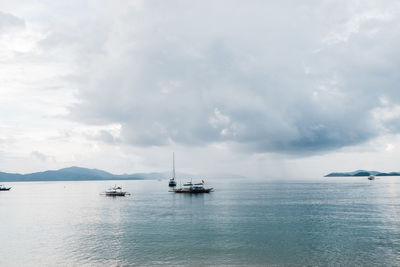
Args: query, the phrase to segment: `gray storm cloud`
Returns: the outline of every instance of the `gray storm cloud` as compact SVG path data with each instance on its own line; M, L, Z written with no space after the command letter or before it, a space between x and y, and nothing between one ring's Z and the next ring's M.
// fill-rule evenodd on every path
M386 131L398 131L398 127L389 127L387 123L398 119L381 120L379 110L398 105L400 96L398 89L400 60L398 50L400 39L399 3L392 1L379 2L373 1L354 2L342 1L286 1L275 3L260 1L199 1L190 3L183 1L145 1L139 6L108 6L109 12L99 12L95 18L79 17L81 23L76 26L51 26L50 33L43 42L47 49L63 49L74 54L81 69L74 81L79 89L79 103L71 108L71 118L90 124L117 123L121 125L121 141L140 146L161 146L173 143L198 146L214 143L225 142L253 152L317 153L364 142ZM381 98L390 99L383 103Z
M3 12L0 11L0 33L5 30L8 29L18 27L24 27L25 25L25 21L17 17L12 14Z

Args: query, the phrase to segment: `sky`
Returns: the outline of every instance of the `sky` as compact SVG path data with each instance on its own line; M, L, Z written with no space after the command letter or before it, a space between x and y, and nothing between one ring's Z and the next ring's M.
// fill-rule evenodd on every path
M309 0L257 1L214 0L192 1L175 0L167 1L86 1L82 0L54 1L0 1L0 171L26 173L73 166L102 169L114 173L156 172L170 170L174 150L177 171L213 177L241 176L265 179L314 178L335 171L353 171L359 169L386 171L399 171L400 143L400 1L381 1Z

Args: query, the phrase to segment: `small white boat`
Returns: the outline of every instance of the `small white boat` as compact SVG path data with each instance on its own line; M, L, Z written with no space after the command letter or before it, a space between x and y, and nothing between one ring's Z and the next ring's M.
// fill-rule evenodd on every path
M130 193L123 191L122 192L122 187L118 187L114 186L115 187L110 188L106 191L103 193L101 194L108 196L121 196L130 195Z
M202 183L197 183L193 184L192 182L189 182L185 184L184 183L184 187L174 189L170 192L181 193L187 193L191 194L204 193L209 193L213 191L213 188L205 188L204 186L204 182L202 179Z
M368 178L368 180L375 180L375 176L374 175L370 175Z

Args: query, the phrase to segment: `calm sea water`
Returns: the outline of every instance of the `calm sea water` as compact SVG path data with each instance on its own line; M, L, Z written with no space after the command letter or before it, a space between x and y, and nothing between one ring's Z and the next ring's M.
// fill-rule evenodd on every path
M14 188L9 192L0 192L0 266L63 266L170 265L291 265L295 266L310 265L314 266L339 265L356 266L365 265L400 265L400 178L385 178L372 181L362 178L319 179L305 182L263 182L228 180L209 183L217 189L212 194L198 195L175 194L168 192L167 181L123 181L117 182L133 195L116 198L100 196L99 193L115 183L108 181L8 183Z

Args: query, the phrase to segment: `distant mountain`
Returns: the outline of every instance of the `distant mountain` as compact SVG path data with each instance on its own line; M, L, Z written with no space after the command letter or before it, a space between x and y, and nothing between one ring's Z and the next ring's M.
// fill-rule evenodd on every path
M391 172L387 173L380 173L375 176L400 176L400 172Z
M357 170L358 171L350 172L335 172L325 175L325 177L352 177L367 176L371 175L378 176L400 176L400 172L392 172L386 173L375 171Z
M57 170L50 170L46 171L27 174L10 173L0 172L0 182L21 181L70 181L93 180L144 180L159 179L163 179L169 177L164 173L142 173L128 174L116 175L102 170L96 169L92 169L77 167L73 167L65 168Z

